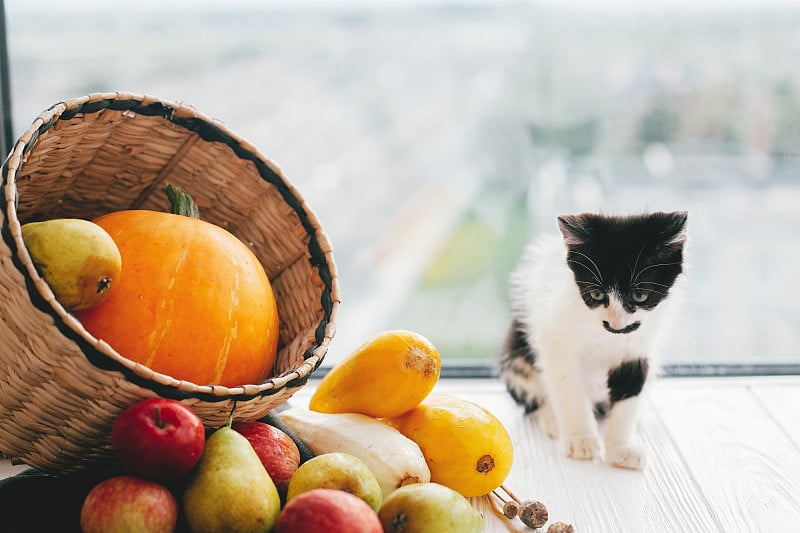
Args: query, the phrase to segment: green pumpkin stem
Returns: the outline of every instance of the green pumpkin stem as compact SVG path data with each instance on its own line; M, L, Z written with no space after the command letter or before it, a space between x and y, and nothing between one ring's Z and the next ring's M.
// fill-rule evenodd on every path
M168 198L170 203L170 212L176 214L192 218L200 218L198 207L190 195L180 187L172 184L167 184L164 191Z

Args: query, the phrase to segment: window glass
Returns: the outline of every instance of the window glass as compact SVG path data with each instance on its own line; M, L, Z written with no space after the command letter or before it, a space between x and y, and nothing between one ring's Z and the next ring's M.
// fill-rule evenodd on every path
M452 2L243 2L35 2L6 0L14 133L21 133L42 110L61 100L94 92L123 90L187 103L225 123L281 166L319 217L334 246L343 299L327 364L333 363L371 335L388 328L409 328L429 336L451 364L467 361L490 364L508 323L507 277L529 238L555 229L555 216L572 212L636 213L656 209L689 210L689 291L673 332L666 339L666 363L800 363L800 317L794 296L800 252L800 6L786 2L607 2Z

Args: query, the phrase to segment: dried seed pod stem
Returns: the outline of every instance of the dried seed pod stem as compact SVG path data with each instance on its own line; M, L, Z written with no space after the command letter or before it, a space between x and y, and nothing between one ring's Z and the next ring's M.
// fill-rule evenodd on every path
M505 503L506 502L508 501L505 497L496 490L494 490L490 493L497 497L500 501Z
M492 497L492 493L499 498L501 497L494 492L485 495L486 499L493 511L503 522L507 527L510 532L514 533L518 533L519 530L515 527L511 521L497 505L495 501Z
M499 488L503 490L508 496L510 498L516 502L521 505L522 501L515 495L503 484L501 484Z
M500 500L503 504L502 511L505 516L510 519L516 518L518 515L520 507L519 503L518 503L512 499L507 499L496 490L491 493Z
M491 491L503 504L503 513L506 517L511 518L516 518L519 513L520 504L513 500L509 500L504 497L496 490Z

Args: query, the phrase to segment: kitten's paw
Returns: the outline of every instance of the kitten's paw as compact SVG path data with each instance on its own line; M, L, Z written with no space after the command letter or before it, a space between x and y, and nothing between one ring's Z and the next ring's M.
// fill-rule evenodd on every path
M590 460L597 459L602 457L602 449L600 441L597 435L593 434L585 434L581 435L574 435L567 438L565 443L566 453L568 457L581 460Z
M643 447L638 445L620 444L615 445L610 445L606 452L605 462L617 467L636 470L644 468L646 457Z
M531 414L535 423L546 432L549 437L554 439L558 437L558 426L556 417L552 409L546 404L545 404Z

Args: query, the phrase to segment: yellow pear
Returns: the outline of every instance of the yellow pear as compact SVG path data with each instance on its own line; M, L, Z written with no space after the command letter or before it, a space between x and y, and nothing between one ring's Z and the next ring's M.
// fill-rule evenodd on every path
M249 441L242 435L228 426L223 426L215 431L207 440L202 456L185 489L182 499L186 520L192 533L266 533L272 529L280 512L281 501L276 487Z
M73 218L62 218L24 224L22 228L22 237L31 258L38 272L51 288L56 299L69 311L86 309L94 306L107 297L121 274L122 259L117 245L105 230L91 221Z

